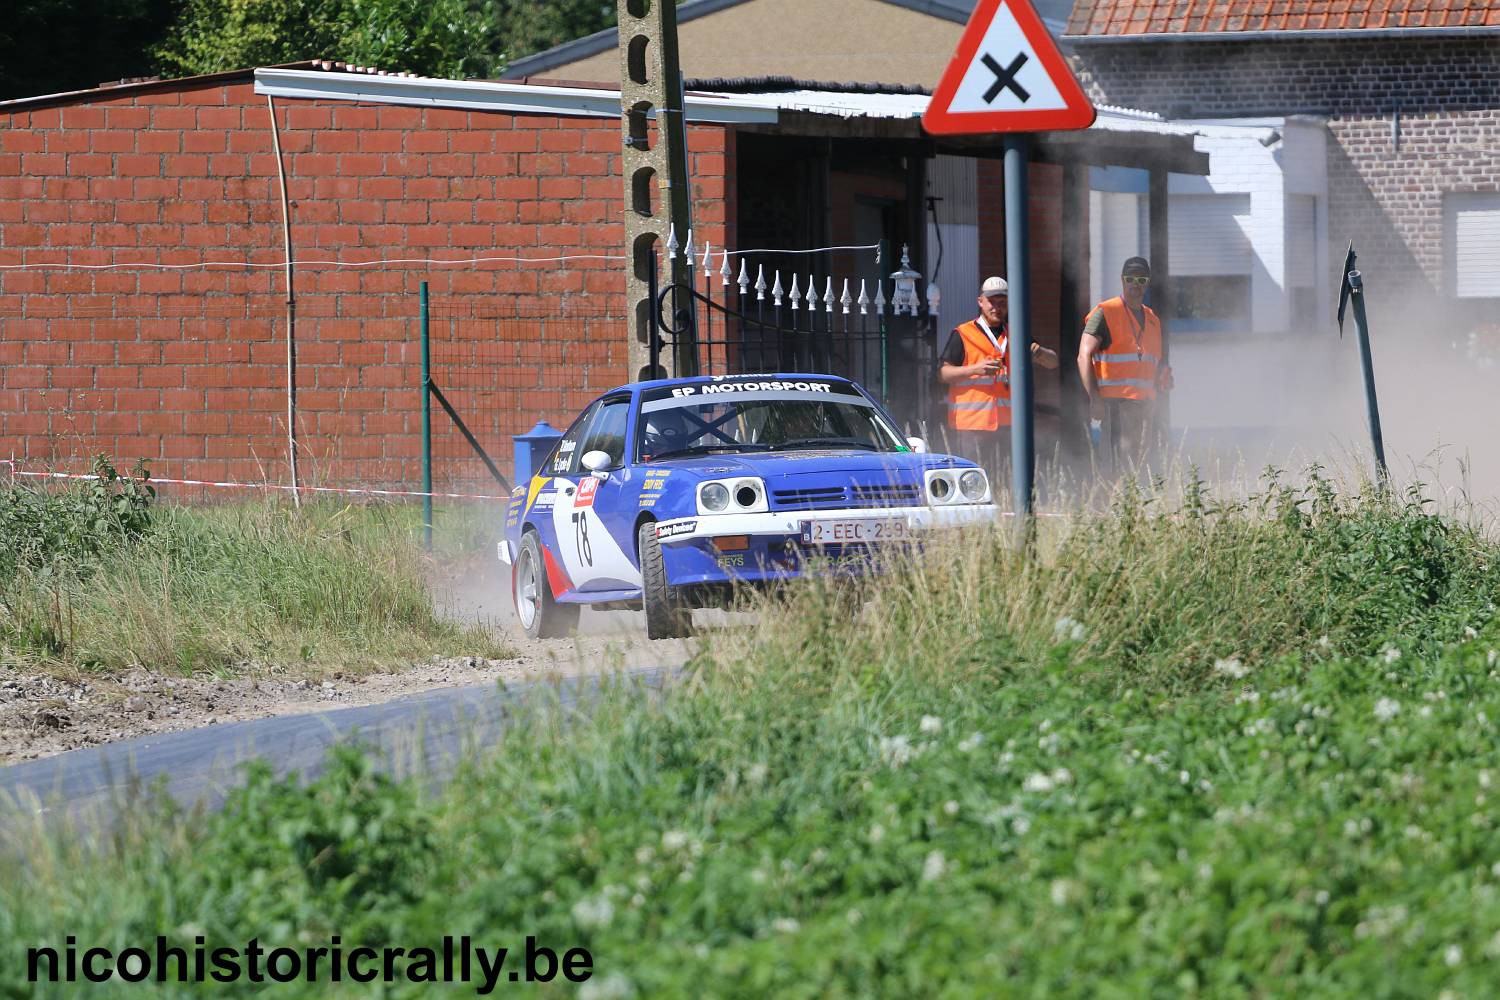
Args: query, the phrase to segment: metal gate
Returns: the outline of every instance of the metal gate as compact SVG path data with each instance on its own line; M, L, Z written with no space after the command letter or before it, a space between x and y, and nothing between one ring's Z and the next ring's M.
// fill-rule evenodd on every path
M684 343L694 344L697 370L688 374L806 373L839 375L860 383L917 433L927 421L937 354L936 327L941 292L913 269L904 248L900 268L886 278L874 279L842 275L817 266L819 258L854 251L874 254L877 268L883 256L879 247L842 247L813 251L705 251L698 258L690 240L681 251L692 264L689 281L660 287L656 272L652 274L653 325L650 362L654 371ZM669 262L678 251L669 240L667 252ZM767 265L766 261L787 258L786 266Z

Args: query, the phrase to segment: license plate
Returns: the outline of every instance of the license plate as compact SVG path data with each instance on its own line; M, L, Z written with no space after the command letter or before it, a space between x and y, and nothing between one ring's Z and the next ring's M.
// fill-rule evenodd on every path
M856 518L852 519L801 521L801 540L804 545L837 545L904 541L912 535L906 519L894 518Z

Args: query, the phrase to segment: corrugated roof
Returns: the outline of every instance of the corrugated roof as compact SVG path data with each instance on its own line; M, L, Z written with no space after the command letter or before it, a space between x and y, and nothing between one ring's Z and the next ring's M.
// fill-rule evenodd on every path
M1066 31L1069 36L1106 36L1288 31L1322 31L1500 27L1500 5L1493 0L1077 0Z
M243 68L215 73L184 77L166 78L155 77L130 79L93 88L0 101L0 111L18 111L33 107L78 103L104 98L115 98L123 95L159 92L217 83L229 83L253 78L257 68ZM313 59L261 68L318 71L317 72L414 78L417 74L382 70L374 67L351 65L337 60Z

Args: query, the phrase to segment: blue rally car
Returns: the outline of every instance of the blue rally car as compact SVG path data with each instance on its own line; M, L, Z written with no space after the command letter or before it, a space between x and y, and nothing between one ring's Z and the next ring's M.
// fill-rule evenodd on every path
M925 528L993 519L995 510L985 472L965 459L926 453L921 440L904 438L887 410L855 383L833 376L787 374L685 378L634 383L605 394L584 410L543 460L529 483L516 486L509 507L498 557L511 566L516 611L530 637L563 636L576 626L580 607L644 608L651 639L687 635L691 608L723 604L734 586L780 582L815 567L861 565L883 546L904 544Z

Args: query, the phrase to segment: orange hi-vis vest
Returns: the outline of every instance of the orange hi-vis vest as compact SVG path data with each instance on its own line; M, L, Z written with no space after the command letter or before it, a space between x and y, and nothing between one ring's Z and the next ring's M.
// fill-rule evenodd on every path
M953 429L969 431L995 431L1011 423L1008 353L1008 338L1003 334L996 339L977 319L960 325L957 329L965 348L964 365L969 366L991 358L999 358L1003 365L996 376L951 383L948 387L948 423Z
M1159 318L1149 307L1143 306L1145 325L1138 324L1120 296L1101 302L1089 316L1101 311L1108 327L1110 342L1103 350L1095 354L1093 361L1099 396L1106 399L1153 400L1157 394L1157 380L1162 342L1162 331Z

